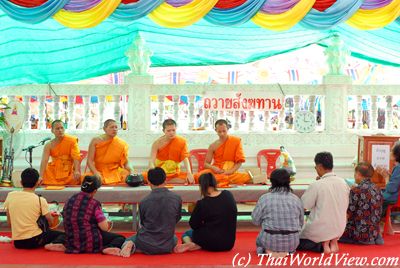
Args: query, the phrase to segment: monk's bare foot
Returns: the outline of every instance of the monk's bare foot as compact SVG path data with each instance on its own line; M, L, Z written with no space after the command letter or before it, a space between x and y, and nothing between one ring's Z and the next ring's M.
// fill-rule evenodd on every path
M120 256L120 253L121 249L119 248L107 248L103 249L102 253L108 255Z
M330 239L329 246L332 253L335 253L339 251L338 239L332 239L331 241Z
M135 246L133 242L131 241L127 241L123 246L120 252L120 256L125 257L125 258L130 257L130 256L132 252L132 250Z
M64 252L66 249L64 245L62 244L47 244L43 247L47 250L51 251L55 251Z
M330 241L324 241L323 243L322 241L323 249L325 254L329 254L331 253L331 249L329 243L330 245Z
M271 257L276 258L283 258L289 255L288 252L276 252L268 251L268 255Z

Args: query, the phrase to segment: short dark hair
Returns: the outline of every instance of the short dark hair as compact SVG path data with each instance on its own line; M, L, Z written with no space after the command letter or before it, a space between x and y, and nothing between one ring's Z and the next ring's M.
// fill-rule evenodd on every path
M107 126L111 123L116 123L116 120L112 119L106 119L108 120L104 121L103 128L109 127Z
M97 176L85 176L82 182L81 187L81 191L88 193L91 193L101 187L101 182Z
M325 152L320 152L315 155L314 161L316 165L321 164L324 169L328 170L332 170L333 168L333 157L331 153L329 152L323 151Z
M168 119L164 120L164 121L162 125L163 130L165 130L166 127L172 125L176 127L177 125L175 121L176 120L171 119Z
M357 164L355 168L355 171L360 173L364 178L372 178L372 177L374 173L374 169L372 165L370 163L366 162L361 162Z
M218 119L215 123L215 128L217 128L217 126L221 125L225 125L229 130L230 127L227 120L223 119Z
M392 148L392 154L394 155L395 159L396 162L400 163L400 142L398 142L400 141L396 142L394 146Z
M148 172L148 179L150 183L156 186L160 185L164 183L166 179L166 175L165 171L161 168L159 167L155 167L157 168L149 169Z
M21 183L24 188L32 188L35 186L39 179L39 173L36 169L32 168L26 168L21 174Z
M58 123L62 124L62 126L64 126L64 122L62 120L56 119L58 120L54 120L51 125L51 129L54 129L54 125Z
M269 190L272 192L292 192L292 190L290 186L290 176L289 172L285 169L284 168L275 169L272 173L271 172L270 179L272 185Z
M211 173L205 173L199 176L199 183L201 194L203 197L208 196L208 188L210 187L214 187L212 188L217 189L217 182L213 174Z

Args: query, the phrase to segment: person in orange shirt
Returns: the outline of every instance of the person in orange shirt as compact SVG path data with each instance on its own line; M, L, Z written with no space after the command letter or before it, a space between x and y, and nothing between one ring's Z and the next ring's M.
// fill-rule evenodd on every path
M250 183L251 181L249 174L236 172L241 166L245 159L240 138L228 134L228 124L226 120L220 119L215 122L215 130L220 138L210 145L205 159L205 169L200 172L195 174L195 178L197 183L201 174L209 173L213 173L220 187L227 186L230 184L241 184Z
M103 129L105 133L97 137L93 138L89 146L88 155L88 166L91 172L85 175L94 175L101 179L102 184L117 184L125 181L125 179L133 170L130 166L128 158L128 143L117 137L118 129L116 121L112 119L108 119L104 123Z
M47 185L75 185L80 184L81 173L80 170L80 151L78 145L78 138L74 136L66 135L62 120L54 120L51 125L51 132L54 134L55 138L45 145L43 152L40 169L40 176L42 179L42 184ZM51 156L52 162L48 163Z
M194 183L194 180L189 161L189 154L186 141L183 137L176 135L176 122L172 119L168 119L163 122L163 129L164 135L156 140L152 145L150 158L150 168L161 167L166 173L168 183ZM180 163L183 162L187 172L181 172L180 167ZM143 175L147 183L147 172L144 172Z

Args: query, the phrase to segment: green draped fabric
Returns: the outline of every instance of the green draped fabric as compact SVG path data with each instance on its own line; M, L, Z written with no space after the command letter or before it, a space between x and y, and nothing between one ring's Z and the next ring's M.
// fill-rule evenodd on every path
M108 19L96 27L83 30L69 29L50 19L38 24L27 24L13 20L0 11L0 86L40 83L60 83L81 80L110 73L128 70L127 58L125 52L139 31L144 38L148 46L154 53L151 59L152 67L167 66L190 66L246 63L301 48L312 44L327 45L332 34L338 33L343 39L353 56L392 66L400 66L400 24L398 20L380 30L366 31L359 31L344 25L325 31L308 30L298 25L285 32L275 32L266 30L248 22L240 26L228 27L217 26L203 20L189 27L176 29L164 28L145 18L131 22L125 22Z

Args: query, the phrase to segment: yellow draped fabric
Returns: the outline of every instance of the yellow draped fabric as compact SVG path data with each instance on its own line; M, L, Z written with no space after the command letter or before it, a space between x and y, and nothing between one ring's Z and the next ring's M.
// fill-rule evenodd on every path
M186 27L193 24L204 17L215 5L219 0L193 0L193 1L185 5L179 7L175 7L165 2L159 6L148 15L154 22L165 27L174 28Z
M67 11L62 9L53 16L55 20L67 27L78 29L88 28L93 27L99 24L104 20L110 16L121 2L121 0L103 0L93 8L82 12L73 12Z
M381 28L393 22L396 18L400 16L400 0L394 0L386 6L377 9L367 10L359 9L346 23L352 27L361 30L369 30Z
M282 31L290 29L294 26L305 17L314 4L316 0L300 0L293 8L283 13L279 14L266 14L259 11L252 19L253 22L259 26L270 30L277 31Z

